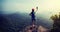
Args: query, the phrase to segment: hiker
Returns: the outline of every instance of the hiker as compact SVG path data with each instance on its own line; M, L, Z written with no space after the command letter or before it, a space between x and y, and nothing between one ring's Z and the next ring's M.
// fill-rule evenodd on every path
M34 8L33 8L31 13L28 15L30 15L32 20L32 24L34 24L35 20L36 22L35 15Z

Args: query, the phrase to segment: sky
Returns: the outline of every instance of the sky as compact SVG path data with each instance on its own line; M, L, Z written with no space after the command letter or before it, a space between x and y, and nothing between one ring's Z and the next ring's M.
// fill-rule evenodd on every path
M52 14L56 14L56 13L60 12L60 0L1 0L2 6L2 10L4 14L8 14L17 12L22 13L30 13L32 8L34 8L36 10L37 5L38 6L38 10L36 14L40 15L41 14L43 16L47 16L47 18L51 16Z

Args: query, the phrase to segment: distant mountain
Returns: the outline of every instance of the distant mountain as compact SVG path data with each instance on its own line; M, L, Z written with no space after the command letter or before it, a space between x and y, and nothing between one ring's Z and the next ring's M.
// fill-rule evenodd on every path
M31 25L31 19L29 15L30 14L24 13L16 13L12 14L0 14L0 31L3 32L17 32L24 29L26 26ZM51 27L51 23L50 25L47 21L46 23L47 20L43 20L42 18L38 18L36 22L38 24L36 25L41 25L45 27L50 28Z

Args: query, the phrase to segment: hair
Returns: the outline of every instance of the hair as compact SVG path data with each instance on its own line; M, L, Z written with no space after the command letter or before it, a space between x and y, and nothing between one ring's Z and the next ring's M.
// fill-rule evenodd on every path
M32 12L34 12L34 9L32 9Z

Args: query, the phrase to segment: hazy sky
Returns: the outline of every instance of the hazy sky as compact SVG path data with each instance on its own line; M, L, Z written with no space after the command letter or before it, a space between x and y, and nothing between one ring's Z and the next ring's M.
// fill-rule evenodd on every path
M56 11L56 13L60 11L60 0L2 0L2 5L3 9L2 9L4 13L10 13L19 12L26 13L30 13L32 8L36 8L34 7L38 6L38 9L37 14L41 14L45 16L50 16L51 14L55 14Z

